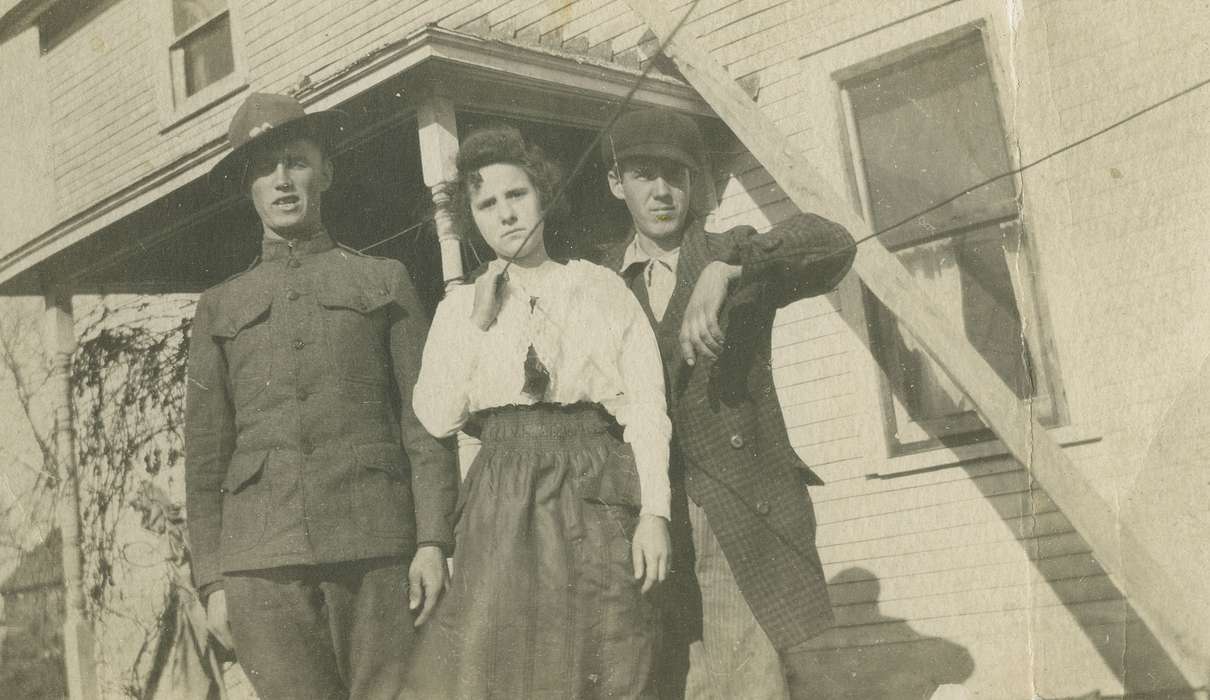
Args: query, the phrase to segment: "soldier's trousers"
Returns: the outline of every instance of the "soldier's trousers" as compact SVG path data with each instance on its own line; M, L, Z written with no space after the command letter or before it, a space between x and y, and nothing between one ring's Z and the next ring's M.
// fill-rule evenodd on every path
M291 566L230 574L225 577L228 617L239 662L262 700L316 700L393 698L402 684L402 670L413 641L413 620L407 605L407 563L397 557L312 566Z

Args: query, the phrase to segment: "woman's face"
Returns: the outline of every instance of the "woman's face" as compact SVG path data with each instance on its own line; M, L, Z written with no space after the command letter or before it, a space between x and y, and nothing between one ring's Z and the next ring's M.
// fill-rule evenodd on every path
M520 262L532 261L540 262L546 258L544 242L544 223L540 223L541 207L539 194L527 174L521 167L508 163L496 163L479 168L480 184L471 186L470 207L476 225L482 236L499 257Z

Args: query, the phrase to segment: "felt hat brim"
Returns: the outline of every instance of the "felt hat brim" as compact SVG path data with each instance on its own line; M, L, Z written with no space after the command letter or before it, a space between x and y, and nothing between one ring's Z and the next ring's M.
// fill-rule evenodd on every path
M207 183L213 189L225 192L237 191L243 183L248 158L252 151L263 144L304 136L318 140L329 149L342 131L345 113L338 110L326 110L306 114L268 129L234 148L213 166L207 176Z

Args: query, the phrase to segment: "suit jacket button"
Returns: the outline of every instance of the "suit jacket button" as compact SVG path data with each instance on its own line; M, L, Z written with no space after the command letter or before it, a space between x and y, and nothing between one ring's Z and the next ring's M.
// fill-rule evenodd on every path
M310 439L305 438L300 441L300 448L303 454L309 455L314 452L314 445Z
M297 300L300 296L299 292L295 290L289 290L286 295L287 299L291 301Z
M731 436L730 441L731 446L736 449L740 449L744 446L745 442L741 434L735 434Z
M299 268L301 266L301 262L296 258L291 258L288 263L288 267L295 269Z
M296 339L292 344L293 348L297 350L302 350L306 345L305 341L300 339Z
M771 509L770 504L766 501L761 500L756 505L756 510L758 514L762 515L768 515Z

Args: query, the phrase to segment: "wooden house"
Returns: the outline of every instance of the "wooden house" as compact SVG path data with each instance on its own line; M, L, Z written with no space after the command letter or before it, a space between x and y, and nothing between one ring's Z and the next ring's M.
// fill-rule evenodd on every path
M635 86L630 104L671 108L698 118L710 141L712 227L748 222L764 230L797 210L783 167L773 167L749 120L737 120L680 51L655 54L666 33L646 16L687 17L677 40L721 68L774 130L764 132L834 191L838 208L857 211L872 241L922 295L898 302L873 263L860 264L833 294L792 305L778 316L774 372L793 444L827 483L813 492L838 626L815 643L852 697L917 697L889 690L955 683L976 698L1203 697L1210 674L1210 595L1205 434L1210 282L1210 5L1205 2L1112 0L420 0L4 0L0 16L0 294L42 294L63 319L69 298L101 294L197 292L250 265L259 245L252 208L207 186L206 171L226 151L226 123L249 91L292 92L311 109L338 107L350 115L328 222L345 244L405 260L430 306L475 257L449 225L447 186L459 137L479 124L511 122L572 164ZM620 224L595 157L568 190L587 236ZM935 334L902 311L925 308L980 366L969 371L937 356ZM998 424L1007 416L1023 426L1012 440Z

